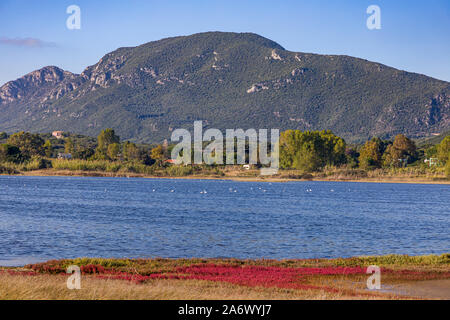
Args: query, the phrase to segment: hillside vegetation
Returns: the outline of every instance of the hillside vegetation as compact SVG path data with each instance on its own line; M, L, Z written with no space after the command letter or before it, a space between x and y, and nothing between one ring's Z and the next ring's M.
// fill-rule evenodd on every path
M96 64L85 69L79 76L55 67L47 67L33 72L0 88L0 131L11 133L22 130L41 132L61 130L96 136L103 128L112 127L125 139L135 142L162 142L175 128L191 128L195 120L204 120L206 128L270 128L308 130L330 129L349 142L362 142L371 137L391 138L400 133L416 138L446 131L450 128L450 83L421 75L402 71L381 64L347 56L323 55L288 51L273 41L252 33L207 32L188 36L169 38L147 43L136 47L120 48L106 55Z

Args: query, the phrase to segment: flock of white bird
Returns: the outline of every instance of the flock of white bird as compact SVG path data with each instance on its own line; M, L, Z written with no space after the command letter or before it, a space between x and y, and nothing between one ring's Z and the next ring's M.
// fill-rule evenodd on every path
M238 192L237 189L229 188L229 192L232 193L236 193ZM208 193L207 190L204 189L199 192L201 194L206 194ZM260 187L258 187L258 190L261 190L261 192L267 192L267 190ZM312 192L314 191L310 188L309 188L304 191L308 192ZM170 189L171 194L172 193L175 192L175 189ZM334 192L335 191L334 189L330 189L330 192ZM156 189L152 189L152 192L156 192ZM251 186L250 190L254 190L253 186L252 188Z
M233 193L237 193L237 190L232 188L229 188L229 192ZM200 194L206 194L208 193L207 190L204 190L200 191ZM263 192L267 192L267 190L260 187L258 187L258 190L261 190ZM309 188L305 190L307 191L305 192L312 192L313 190ZM175 192L175 189L171 189L170 191L171 193ZM330 192L334 192L336 190L332 189L331 188ZM152 189L152 192L156 192L156 189ZM25 187L26 187L26 184L22 185ZM253 187L249 188L252 190L253 190ZM103 190L106 192L107 192L107 189ZM37 188L37 186L34 187Z

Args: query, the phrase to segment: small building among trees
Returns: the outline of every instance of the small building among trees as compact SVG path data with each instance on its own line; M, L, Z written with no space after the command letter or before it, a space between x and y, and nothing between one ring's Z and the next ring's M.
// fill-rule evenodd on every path
M56 138L57 139L62 139L63 137L63 131L53 131L52 134L52 136Z
M70 153L58 153L57 158L59 159L63 159L68 160L72 159L72 154Z

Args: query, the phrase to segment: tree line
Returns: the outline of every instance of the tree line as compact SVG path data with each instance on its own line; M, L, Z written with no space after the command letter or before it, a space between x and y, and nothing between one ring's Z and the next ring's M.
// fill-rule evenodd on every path
M347 146L343 139L335 135L330 130L318 131L310 131L288 130L281 133L280 140L280 161L281 167L287 169L292 168L302 170L308 172L321 170L326 166L345 166L351 168L360 168L366 170L370 170L382 168L397 168L417 163L417 161L427 158L434 158L437 160L433 164L442 166L449 163L450 143L450 136L445 137L441 143L422 150L418 149L414 141L402 134L398 134L393 141L389 140L383 140L376 137L366 142L361 146Z
M420 150L413 141L401 133L392 140L385 140L375 137L359 146L348 146L344 139L334 134L329 130L313 131L288 130L280 133L280 168L285 169L295 169L307 172L319 171L326 167L343 167L370 170L381 168L397 168L417 163L417 161L423 162L423 158L436 158L435 165L450 167L450 136L445 137L439 144ZM73 159L119 161L133 161L148 165L164 166L170 155L170 151L173 146L166 144L152 145L138 145L129 141L121 142L120 138L113 129L103 129L96 139L90 143L86 143L69 135L60 140L53 138L44 140L42 135L22 131L9 136L5 133L0 133L0 141L4 141L0 146L0 162L22 163L37 158L57 158L57 150L71 155Z

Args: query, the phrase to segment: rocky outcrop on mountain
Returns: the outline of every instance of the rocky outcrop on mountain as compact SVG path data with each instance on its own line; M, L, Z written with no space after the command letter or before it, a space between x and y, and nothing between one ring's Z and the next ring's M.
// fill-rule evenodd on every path
M429 127L439 123L444 127L450 127L450 96L444 93L435 96L431 99L429 103L425 106L426 110L425 114L423 118L418 120L420 123L420 121Z
M71 82L75 81L79 76L77 75L53 66L49 66L32 72L17 80L8 82L0 88L0 105L3 105L17 103L23 103L27 104L31 102L41 103L50 98L56 99L64 95L67 91L76 89L76 86L71 85ZM59 89L60 85L64 88Z

